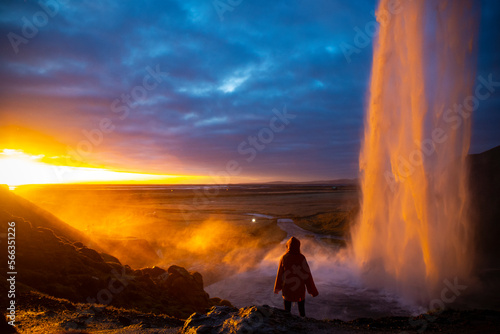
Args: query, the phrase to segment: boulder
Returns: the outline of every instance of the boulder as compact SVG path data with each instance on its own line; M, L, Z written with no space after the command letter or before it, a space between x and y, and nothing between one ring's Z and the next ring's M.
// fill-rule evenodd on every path
M171 296L177 300L198 311L202 312L210 306L209 295L203 289L203 281L201 276L202 275L196 272L191 275L185 268L173 265L167 269L169 275L165 283L168 291Z
M78 242L74 242L73 245L77 248L82 248L86 246L81 242L77 241Z
M159 267L155 266L151 267L153 268L144 268L140 270L143 275L148 274L151 278L155 280L159 278L158 277L168 272L165 271L165 270Z
M198 272L194 272L191 274L194 279L195 282L198 286L198 288L203 290L204 286L203 285L203 280L202 275Z
M233 306L230 301L216 297L212 297L214 298L210 298L210 302L212 306L226 306L233 307Z

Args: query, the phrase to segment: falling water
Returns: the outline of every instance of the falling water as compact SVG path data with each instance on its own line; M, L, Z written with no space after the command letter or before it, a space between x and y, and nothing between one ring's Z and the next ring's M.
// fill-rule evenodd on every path
M440 298L446 280L463 284L469 277L473 258L471 227L467 217L468 202L466 157L470 141L470 114L476 106L473 96L477 11L472 1L426 1L404 0L400 1L382 0L377 11L377 19L380 24L379 34L375 41L369 99L360 159L362 196L360 217L352 232L352 251L368 283L382 288L393 289L403 297L425 306L434 298Z

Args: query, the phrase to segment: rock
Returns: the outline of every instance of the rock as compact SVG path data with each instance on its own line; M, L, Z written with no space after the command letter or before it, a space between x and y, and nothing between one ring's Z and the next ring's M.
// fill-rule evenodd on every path
M222 299L219 304L221 306L225 306L234 307L231 303L230 301L223 299Z
M142 274L148 274L152 279L156 279L160 276L166 273L167 271L159 267L155 266L151 267L153 268L147 268L141 269Z
M203 280L202 276L199 272L195 272L191 274L195 281L198 285L200 289L203 289Z
M114 263L120 265L121 265L121 262L115 257L109 254L105 253L100 253L100 255L105 262L110 263Z
M223 306L213 306L207 315L197 313L192 315L185 323L183 327L179 333L189 334L202 333L234 334L245 333L275 334L280 333L329 333L335 329L324 322L318 320L307 318L302 318L291 314L283 310L263 305L265 306L254 306L237 309L233 307Z
M201 312L210 307L209 295L203 289L203 281L200 274L196 272L194 274L190 274L185 268L174 265L168 268L169 275L165 283L169 294L174 298L187 306L192 308L196 311Z
M101 256L98 252L93 249L87 248L88 247L85 247L78 249L78 252L83 255L97 262L104 262L103 258Z
M227 319L231 319L233 315L237 312L236 308L227 307L223 306L213 306L209 313L205 314L196 313L191 315L186 321L180 333L192 334L197 333L216 333L216 330L221 329Z
M74 242L73 245L77 248L81 248L85 247L83 243L76 241L78 242Z
M213 297L215 298L210 298L210 302L212 306L225 306L234 307L231 303L230 301L223 299L217 298L219 297Z
M149 275L150 274L144 274L144 275L137 277L136 280L137 282L141 282L145 284L146 286L151 288L154 287L155 283L154 282Z
M61 327L67 330L72 330L85 329L86 327L86 325L84 321L76 320L64 320L64 321L60 323L60 327Z
M176 265L173 265L168 268L167 272L172 275L178 276L182 276L186 277L190 276L188 271L184 268Z
M134 274L134 270L128 265L126 264L123 266L125 270L125 273L128 275L132 275Z

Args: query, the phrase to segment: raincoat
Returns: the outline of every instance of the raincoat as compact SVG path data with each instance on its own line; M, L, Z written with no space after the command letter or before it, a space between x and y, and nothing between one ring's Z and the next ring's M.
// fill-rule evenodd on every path
M284 299L291 302L298 302L305 299L305 292L307 287L307 292L314 297L319 294L313 280L311 272L304 255L300 253L300 241L294 237L291 237L286 244L287 250L280 260L274 288L274 293L281 291Z

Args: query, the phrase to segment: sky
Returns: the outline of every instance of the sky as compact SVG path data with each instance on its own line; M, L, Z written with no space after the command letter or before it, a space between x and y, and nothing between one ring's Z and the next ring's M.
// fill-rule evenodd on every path
M374 26L376 1L291 0L287 1L236 0L90 1L86 2L63 0L20 1L8 0L0 3L0 149L20 150L36 157L41 162L74 167L95 167L128 172L176 175L219 175L229 182L298 181L355 178L358 174L358 161L370 75L373 36L369 29ZM482 0L479 30L477 75L500 82L500 1ZM471 153L478 153L500 145L500 87L486 100L481 102L473 116Z

